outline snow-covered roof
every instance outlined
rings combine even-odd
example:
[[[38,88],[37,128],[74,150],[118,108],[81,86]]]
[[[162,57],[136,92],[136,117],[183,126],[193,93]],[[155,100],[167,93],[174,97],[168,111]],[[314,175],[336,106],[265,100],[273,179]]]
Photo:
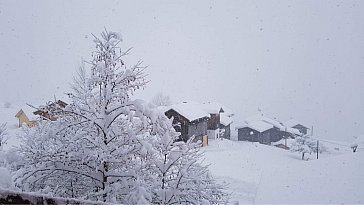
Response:
[[[263,132],[270,129],[274,127],[273,125],[263,121],[258,121],[258,120],[256,121],[250,121],[250,122],[245,124],[245,125],[235,127],[235,129],[238,129],[247,127],[255,130],[259,132]]]
[[[170,109],[167,110],[173,109],[174,110],[191,122],[192,121],[202,118],[211,116],[205,110],[201,109],[201,107],[198,103],[192,102],[182,102],[184,103],[180,103],[169,106]]]
[[[262,121],[272,125],[276,127],[282,131],[286,130],[285,129],[285,125],[279,121],[275,119],[269,118],[261,114],[257,114],[259,115],[255,115],[250,117],[245,120],[246,123],[250,124],[252,122],[258,121]]]
[[[183,116],[190,121],[192,121],[205,117],[210,117],[210,114],[215,114],[220,113],[221,108],[223,111],[220,115],[220,123],[225,126],[230,125],[233,121],[232,116],[234,115],[231,109],[227,108],[227,107],[215,102],[201,103],[196,102],[192,101],[187,101],[189,102],[185,102],[171,105],[172,106],[158,106],[158,109],[164,112],[168,112],[167,111],[172,109],[174,110]]]
[[[220,113],[221,109],[225,115],[229,117],[233,116],[234,114],[231,109],[219,103],[215,102],[206,102],[201,104],[201,108],[205,110],[207,112],[211,114],[215,114]]]
[[[171,106],[157,106],[156,108],[162,112],[165,112],[171,109]]]
[[[225,125],[223,126],[228,126],[229,124],[233,123],[233,121],[232,117],[230,117],[224,113],[221,113],[220,116],[220,124]]]
[[[254,121],[247,124],[247,126],[251,128],[260,132],[263,132],[270,129],[274,127],[273,125],[263,121]]]
[[[298,125],[301,125],[306,127],[307,129],[308,127],[298,121],[294,119],[291,119],[287,121],[286,120],[285,125],[291,127]]]
[[[271,125],[277,128],[281,131],[285,131],[296,135],[301,135],[302,133],[297,129],[293,128],[287,124],[285,124],[281,122],[276,119],[273,119],[260,114],[249,117],[244,121],[249,125],[256,122],[263,122]],[[300,124],[299,122],[298,124]]]
[[[275,119],[272,119],[267,117],[263,117],[262,120],[263,121],[273,125],[274,126],[278,128],[282,131],[286,130],[285,129],[285,125],[281,122]]]
[[[301,135],[302,133],[297,129],[289,127],[287,127],[286,130],[287,132],[297,135]]]

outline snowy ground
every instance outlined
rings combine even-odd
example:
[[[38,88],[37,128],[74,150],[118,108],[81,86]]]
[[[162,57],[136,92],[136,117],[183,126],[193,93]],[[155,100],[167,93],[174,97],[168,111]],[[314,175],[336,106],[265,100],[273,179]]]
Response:
[[[205,153],[205,163],[210,164],[210,169],[213,175],[221,182],[229,184],[229,190],[232,194],[231,202],[238,202],[241,204],[249,204],[256,203],[260,204],[271,203],[301,204],[314,203],[364,203],[364,149],[360,147],[357,153],[352,153],[348,143],[325,140],[319,141],[324,144],[328,151],[320,156],[320,159],[316,160],[314,155],[307,156],[311,159],[307,161],[300,160],[300,154],[287,151],[279,148],[248,142],[241,142],[226,140],[216,140],[210,142],[208,147],[202,148]],[[1,122],[7,122],[9,137],[8,144],[4,147],[7,150],[14,146],[19,146],[19,141],[16,134],[21,131],[17,127],[17,121],[14,116],[21,106],[14,106],[7,108],[0,106]]]
[[[209,146],[204,148],[206,159],[206,163],[210,163],[210,169],[212,173],[218,180],[229,184],[229,189],[232,193],[232,200],[241,204],[252,203],[264,204],[269,203],[286,203],[290,204],[305,203],[364,203],[364,151],[360,150],[355,153],[350,152],[350,149],[343,149],[339,150],[327,143],[328,153],[320,155],[320,159],[316,160],[314,155],[309,156],[311,159],[307,161],[302,161],[299,154],[274,147],[248,142],[242,142],[223,140],[210,141]]]
[[[278,204],[286,204],[349,203],[351,204],[364,203],[364,149],[359,149],[357,153],[352,153],[349,148],[339,150],[332,148],[328,150],[331,152],[320,155],[320,159],[316,160],[314,155],[309,155],[310,160],[304,161],[300,160],[301,155],[297,153],[293,153],[276,147],[263,145],[257,143],[232,141],[228,140],[216,140],[210,142],[209,146],[202,148],[205,153],[205,163],[210,164],[210,169],[214,177],[220,182],[228,185],[228,191],[232,193],[231,203],[250,204],[254,203],[261,204],[273,203]],[[7,149],[19,143],[16,136],[12,135],[7,147]],[[17,133],[14,129],[11,133]]]

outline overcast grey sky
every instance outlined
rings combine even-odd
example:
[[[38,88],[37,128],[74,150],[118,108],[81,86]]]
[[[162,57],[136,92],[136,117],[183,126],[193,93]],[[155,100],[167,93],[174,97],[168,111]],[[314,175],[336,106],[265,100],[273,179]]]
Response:
[[[236,112],[236,126],[250,115],[256,114],[259,107],[268,115],[285,121],[292,117],[308,125],[314,125],[315,134],[328,138],[345,139],[364,132],[364,1],[208,1],[82,1],[9,1],[0,0],[0,83],[1,89],[0,102],[6,101],[39,104],[52,99],[54,95],[63,98],[82,59],[90,59],[93,46],[91,33],[98,34],[105,28],[123,33],[125,48],[134,47],[133,52],[126,60],[127,65],[131,65],[141,58],[148,66],[148,79],[152,81],[145,90],[138,93],[139,98],[149,99],[157,92],[161,91],[169,95],[176,102],[184,100],[207,101],[217,101],[226,105]]]

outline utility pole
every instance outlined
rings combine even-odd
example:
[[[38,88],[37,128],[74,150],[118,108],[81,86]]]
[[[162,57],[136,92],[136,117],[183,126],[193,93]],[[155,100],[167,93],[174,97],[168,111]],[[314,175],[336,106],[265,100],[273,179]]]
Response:
[[[317,153],[317,160],[319,157],[319,140],[317,140],[317,151],[316,149]]]
[[[311,126],[311,136],[313,136],[313,126]]]

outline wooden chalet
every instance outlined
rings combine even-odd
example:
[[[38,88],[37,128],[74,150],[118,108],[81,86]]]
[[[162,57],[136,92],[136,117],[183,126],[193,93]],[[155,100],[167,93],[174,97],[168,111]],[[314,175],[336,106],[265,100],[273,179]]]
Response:
[[[272,141],[278,141],[281,139],[279,134],[280,130],[272,125],[268,123],[261,121],[255,121],[257,122],[252,122],[244,126],[238,127],[237,126],[238,132],[238,140],[241,141],[245,141],[258,142],[262,144],[271,144]]]
[[[20,127],[24,124],[28,126],[28,127],[32,127],[36,125],[38,123],[34,120],[30,120],[26,114],[23,110],[24,109],[20,109],[16,114],[15,117],[18,118],[18,127]]]
[[[270,145],[272,142],[276,142],[282,139],[293,138],[297,136],[302,134],[296,129],[288,127],[282,123],[275,119],[268,118],[264,116],[258,116],[260,117],[255,117],[247,119],[245,126],[235,127],[238,131],[238,141],[247,141],[258,142],[262,144],[266,144]]]
[[[63,112],[64,109],[67,105],[68,104],[60,100],[59,100],[55,102],[48,102],[46,106],[42,106],[36,111],[32,113],[35,115],[37,115],[41,117],[42,119],[55,121],[57,119],[57,115]]]
[[[208,124],[209,114],[200,109],[196,104],[184,102],[170,106],[168,110],[164,114],[169,118],[173,117],[173,125],[176,131],[181,133],[180,139],[186,142],[193,136],[195,136],[195,140],[200,140],[207,145],[207,130]]]

